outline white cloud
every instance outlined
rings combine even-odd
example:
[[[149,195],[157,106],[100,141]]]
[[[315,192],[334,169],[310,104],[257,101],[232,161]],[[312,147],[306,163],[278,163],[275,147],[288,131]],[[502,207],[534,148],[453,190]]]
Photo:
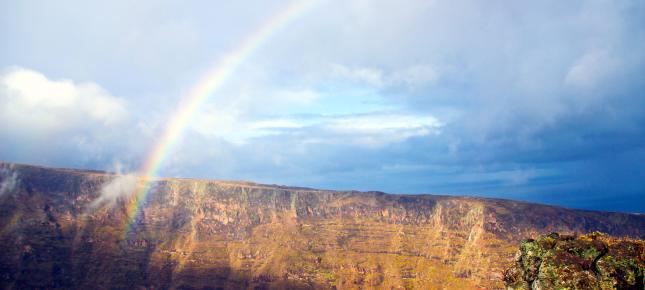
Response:
[[[241,112],[234,110],[219,109],[214,106],[212,106],[197,115],[191,127],[194,131],[203,136],[209,138],[221,138],[234,143],[240,144],[245,143],[248,139],[275,134],[281,130],[288,129],[294,129],[303,127],[304,125],[298,121],[285,118],[262,119],[256,120],[246,120]]]
[[[576,87],[586,88],[590,88],[598,85],[598,83],[604,81],[617,67],[617,63],[608,52],[603,50],[593,49],[582,56],[572,65],[567,74],[565,79],[565,83]]]
[[[425,136],[433,134],[439,134],[443,124],[435,118],[431,116],[425,116],[394,114],[370,114],[336,118],[327,121],[320,126],[337,137],[326,140],[320,139],[323,143],[330,142],[352,143],[358,145],[373,147],[381,146],[392,143],[401,142],[413,137]]]
[[[92,124],[108,127],[113,126],[125,120],[128,115],[126,108],[125,101],[111,95],[98,85],[94,83],[75,83],[70,80],[52,80],[37,71],[16,67],[8,70],[0,75],[0,119],[4,123],[38,134],[54,135],[58,133],[77,128],[82,128]]]
[[[352,67],[340,64],[333,64],[331,67],[331,76],[342,81],[346,81],[362,83],[375,88],[398,87],[403,87],[411,89],[429,85],[433,85],[437,83],[439,79],[439,74],[436,69],[428,65],[422,64],[418,64],[407,67],[403,67],[391,70],[387,70],[371,67]]]
[[[320,100],[320,94],[316,91],[308,89],[279,89],[263,88],[259,86],[253,90],[232,97],[228,96],[214,99],[197,112],[190,125],[191,129],[206,137],[219,137],[232,141],[241,142],[246,139],[259,136],[266,135],[276,129],[300,127],[295,121],[280,117],[270,118],[259,118],[258,115],[279,115],[286,110],[295,110],[308,107]]]
[[[237,104],[226,104],[222,105],[216,104],[212,104],[207,106],[202,110],[196,113],[196,115],[190,125],[191,129],[204,136],[223,136],[235,133],[238,129],[241,116],[241,112]]]
[[[4,195],[3,194],[11,192],[16,186],[18,182],[18,175],[16,171],[12,170],[11,164],[7,167],[0,167],[0,196]]]
[[[320,98],[320,95],[316,92],[312,90],[305,89],[303,90],[283,90],[275,92],[270,100],[274,101],[279,100],[279,101],[289,103],[289,105],[305,105],[310,104]]]
[[[252,122],[248,125],[248,128],[254,130],[266,130],[285,129],[289,129],[300,128],[305,127],[303,123],[296,120],[284,119],[271,119],[267,120]]]
[[[295,134],[301,137],[297,140],[307,143],[334,144],[350,144],[374,147],[404,141],[409,138],[434,134],[439,134],[443,124],[436,118],[430,115],[419,115],[400,113],[380,112],[346,115],[333,115],[329,116],[319,115],[300,117],[283,116],[272,118],[246,119],[223,112],[217,114],[215,109],[210,109],[207,114],[198,116],[198,122],[194,126],[196,133],[208,138],[220,138],[239,145],[249,143],[251,139],[260,138],[270,136],[291,135]]]
[[[542,172],[538,172],[537,170],[533,169],[528,169],[524,170],[516,170],[507,172],[507,181],[506,181],[508,185],[522,185],[526,184],[532,179],[540,176],[540,173],[544,173]]]
[[[414,88],[426,85],[432,85],[437,83],[439,79],[439,75],[437,71],[431,67],[427,65],[415,65],[399,71],[395,71],[392,76],[392,82],[397,84],[401,84],[411,88]]]
[[[353,68],[344,65],[338,64],[333,64],[331,67],[331,72],[332,76],[338,78],[350,81],[359,82],[365,83],[371,86],[380,87],[384,86],[385,80],[384,81],[383,71],[379,69],[363,67]]]
[[[102,185],[101,190],[101,195],[89,205],[91,209],[95,208],[105,203],[111,206],[118,200],[121,199],[126,198],[133,195],[137,189],[137,185],[138,177],[132,174],[123,174],[121,164],[117,163],[114,165],[115,169],[115,175],[111,180]]]
[[[0,146],[0,158],[10,161],[47,165],[73,167],[90,167],[105,170],[115,159],[136,162],[146,148],[151,135],[143,131],[141,126],[132,125],[138,121],[150,123],[150,118],[137,120],[128,110],[128,102],[121,98],[114,96],[94,82],[79,82],[66,79],[53,79],[40,72],[20,67],[13,67],[0,70],[0,124],[0,139],[4,140]]]
[[[428,128],[437,128],[441,126],[437,119],[433,117],[424,117],[408,115],[384,114],[380,115],[376,115],[355,116],[338,118],[331,121],[325,125],[325,127],[338,132],[349,133],[375,133],[392,130],[412,130],[427,131]]]

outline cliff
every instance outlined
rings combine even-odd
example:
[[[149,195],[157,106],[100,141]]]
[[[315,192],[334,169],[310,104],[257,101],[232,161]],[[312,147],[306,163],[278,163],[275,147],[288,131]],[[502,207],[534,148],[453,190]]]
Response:
[[[574,210],[550,206],[504,200],[430,195],[394,195],[377,192],[331,191],[240,182],[182,179],[159,179],[152,181],[149,193],[133,217],[129,210],[136,201],[125,177],[103,172],[48,168],[0,163],[0,245],[0,287],[4,289],[43,288],[181,289],[300,288],[341,288],[494,289],[503,287],[502,273],[513,261],[517,243],[524,239],[555,231],[565,233],[600,231],[619,237],[645,238],[645,215]],[[144,178],[131,177],[130,184],[136,188],[144,185]]]

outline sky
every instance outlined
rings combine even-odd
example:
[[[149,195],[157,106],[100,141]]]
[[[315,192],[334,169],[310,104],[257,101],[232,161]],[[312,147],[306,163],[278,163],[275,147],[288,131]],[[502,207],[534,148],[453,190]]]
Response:
[[[451,1],[319,0],[277,29],[245,56],[221,86],[207,95],[166,155],[157,173],[161,176],[224,179],[341,190],[375,190],[393,193],[422,193],[481,196],[529,201],[575,208],[645,213],[645,1]],[[0,1],[0,157],[2,161],[66,167],[136,172],[144,163],[178,108],[205,75],[274,17],[292,5],[295,1],[54,1]]]

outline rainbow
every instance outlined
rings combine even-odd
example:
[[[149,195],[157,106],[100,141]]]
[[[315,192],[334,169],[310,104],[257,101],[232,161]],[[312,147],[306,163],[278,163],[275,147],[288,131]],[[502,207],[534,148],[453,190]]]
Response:
[[[235,71],[241,63],[284,26],[311,8],[317,2],[313,0],[297,0],[271,17],[256,31],[244,39],[239,46],[228,53],[207,71],[202,76],[195,86],[191,88],[183,99],[175,113],[171,116],[162,135],[155,144],[138,173],[144,179],[144,184],[137,189],[127,207],[125,231],[124,236],[130,231],[137,214],[145,203],[151,184],[159,169],[180,138],[183,132],[195,113],[213,93],[217,91]]]

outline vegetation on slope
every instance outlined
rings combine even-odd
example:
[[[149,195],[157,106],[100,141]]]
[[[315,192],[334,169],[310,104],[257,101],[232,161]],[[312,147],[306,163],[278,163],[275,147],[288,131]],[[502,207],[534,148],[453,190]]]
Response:
[[[528,289],[629,289],[644,290],[645,256],[645,240],[617,239],[598,232],[580,236],[561,235],[554,233],[540,237],[536,240],[531,239],[521,242],[519,251],[516,256],[514,265],[504,272],[504,280],[508,288],[517,290]]]

